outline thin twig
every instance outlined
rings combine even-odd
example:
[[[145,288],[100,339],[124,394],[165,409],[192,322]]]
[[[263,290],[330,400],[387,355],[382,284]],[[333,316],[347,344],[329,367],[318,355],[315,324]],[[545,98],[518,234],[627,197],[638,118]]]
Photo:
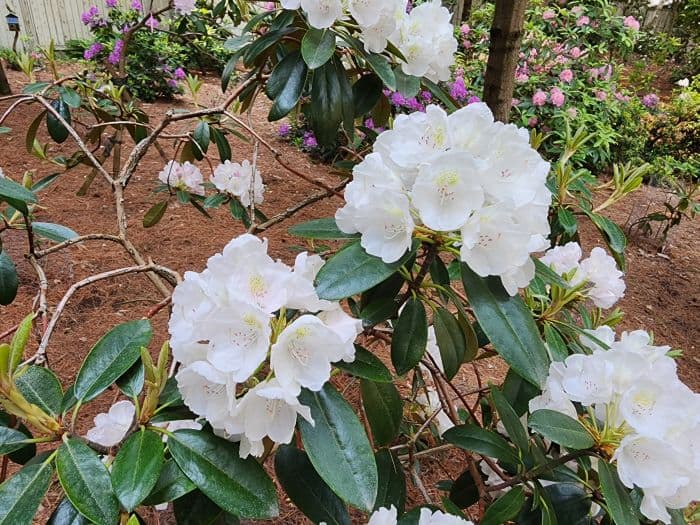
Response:
[[[52,246],[44,250],[37,251],[35,254],[37,258],[41,258],[70,246],[91,240],[105,240],[122,244],[122,239],[117,236],[105,234],[89,234],[73,238]]]

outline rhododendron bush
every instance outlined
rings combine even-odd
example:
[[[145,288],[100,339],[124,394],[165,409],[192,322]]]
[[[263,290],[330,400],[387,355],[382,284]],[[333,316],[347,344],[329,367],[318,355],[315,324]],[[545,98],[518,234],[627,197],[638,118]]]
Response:
[[[3,133],[26,133],[27,154],[40,159],[54,174],[0,172],[0,241],[8,230],[20,231],[26,259],[39,279],[33,311],[14,326],[2,326],[0,338],[0,524],[29,524],[50,510],[49,523],[135,524],[143,522],[144,508],[173,509],[176,523],[234,523],[277,518],[282,504],[294,506],[314,523],[386,525],[685,523],[684,511],[700,498],[700,398],[678,379],[674,351],[661,334],[615,329],[624,314],[615,305],[625,293],[625,236],[602,212],[642,184],[643,167],[617,166],[606,199],[597,198],[599,186],[571,163],[592,137],[567,126],[558,156],[546,160],[539,151],[543,137],[517,125],[496,121],[487,105],[472,99],[461,108],[440,86],[453,72],[457,42],[449,11],[437,0],[407,7],[403,1],[289,1],[257,3],[175,1],[158,12],[134,4],[114,65],[100,75],[76,74],[28,84],[20,94],[3,98],[2,126],[18,108],[36,115],[28,131],[2,128]],[[210,18],[244,23],[225,45],[231,56],[222,77],[223,103],[209,108],[198,103],[196,78],[187,79],[195,105],[151,120],[123,83],[129,44],[137,33]],[[130,181],[149,150],[161,153],[162,168],[147,175],[160,202],[142,214],[144,228],[158,224],[174,203],[195,208],[208,221],[211,209],[227,206],[239,232],[202,267],[179,274],[132,242],[125,204],[132,197]],[[77,337],[73,353],[82,364],[68,383],[51,369],[52,337],[68,303],[81,288],[136,273],[145,274],[164,299],[143,315],[113,327],[87,350]],[[298,169],[254,128],[248,112],[260,94],[269,98],[269,120],[304,112],[321,144],[339,149],[367,130],[368,114],[382,121],[368,147],[356,155],[334,187]],[[83,196],[96,176],[112,187],[117,234],[82,232],[35,220],[50,184],[86,164],[90,170],[81,190]],[[121,246],[134,264],[97,273],[74,283],[55,304],[44,268],[47,255],[96,240]],[[290,178],[318,185],[318,191],[291,208],[275,211],[266,200],[266,174],[258,161],[261,148],[268,151]],[[284,221],[307,248],[288,264],[275,258],[265,230]],[[27,290],[8,251],[0,250],[0,304],[7,305]],[[497,354],[508,369],[503,384],[469,384],[464,368]],[[420,461],[451,451],[451,479],[426,489]],[[345,199],[334,216],[299,223],[297,212],[330,195]],[[427,94],[420,110],[391,115],[390,93],[405,89]],[[591,220],[601,234],[595,246],[580,245],[577,218]],[[154,337],[155,314],[168,309],[167,341]],[[103,9],[95,6],[83,18],[100,28]],[[231,149],[233,136],[246,138],[250,150]],[[43,145],[39,127],[46,126],[50,142]],[[347,395],[354,384],[361,399]]]

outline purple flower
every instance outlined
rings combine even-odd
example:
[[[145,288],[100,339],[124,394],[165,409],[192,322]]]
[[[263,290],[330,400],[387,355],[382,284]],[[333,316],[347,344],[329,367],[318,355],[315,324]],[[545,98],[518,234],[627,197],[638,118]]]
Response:
[[[167,82],[168,86],[173,89],[177,89],[178,86],[177,81],[173,79],[169,79]]]
[[[316,137],[312,131],[306,131],[303,136],[303,146],[309,149],[313,149],[318,147],[318,143]]]
[[[370,117],[371,118],[367,118],[364,122],[364,126],[370,129],[374,129],[375,125],[373,119]]]
[[[105,3],[107,7],[111,9],[117,7],[118,3],[118,0],[105,0]]]
[[[423,100],[427,102],[431,101],[433,96],[432,95],[431,91],[423,90],[420,95]]]
[[[455,99],[459,101],[463,100],[467,98],[468,94],[465,83],[464,78],[459,76],[454,79],[456,80],[450,85],[450,95]]]
[[[94,42],[89,48],[85,50],[84,55],[84,60],[93,60],[99,53],[103,51],[104,47],[100,42]]]
[[[133,0],[131,4],[132,9],[134,9],[138,11],[143,11],[143,6],[140,0]]]
[[[145,25],[152,31],[158,28],[159,24],[158,20],[152,15],[146,20]]]
[[[406,105],[410,110],[415,111],[424,111],[424,106],[414,97],[406,101]]]
[[[406,100],[404,96],[400,93],[399,92],[395,92],[391,94],[391,103],[396,106],[403,106],[406,104]]]
[[[174,78],[178,80],[183,80],[186,78],[186,74],[184,69],[181,67],[177,67],[173,73]]]
[[[113,51],[110,54],[108,58],[108,62],[113,65],[117,65],[121,60],[124,47],[124,40],[118,39],[115,43]]]
[[[468,98],[467,103],[468,105],[481,102],[481,99],[477,96],[473,95]]]
[[[284,138],[288,137],[291,131],[291,127],[288,123],[284,123],[279,126],[278,130],[278,134],[279,136]]]
[[[86,26],[94,24],[94,19],[99,16],[99,9],[95,6],[91,6],[88,11],[81,13],[81,22]]]
[[[650,109],[652,109],[656,107],[659,103],[659,97],[655,94],[646,94],[642,99],[642,104],[646,107]]]

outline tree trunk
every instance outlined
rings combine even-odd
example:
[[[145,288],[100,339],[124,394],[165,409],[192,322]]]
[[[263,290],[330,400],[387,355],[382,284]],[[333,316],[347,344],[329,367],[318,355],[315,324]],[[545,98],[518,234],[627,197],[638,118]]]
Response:
[[[3,96],[7,95],[11,95],[12,93],[9,83],[7,79],[2,61],[0,61],[0,95]]]
[[[524,24],[524,17],[527,0],[496,0],[494,21],[490,33],[490,47],[484,87],[484,100],[492,111],[497,121],[508,122],[510,113],[515,79],[515,72],[517,65]]]
[[[471,15],[472,8],[473,4],[473,0],[457,0],[454,11],[453,16],[453,23],[455,27],[459,28],[461,24],[468,21]]]

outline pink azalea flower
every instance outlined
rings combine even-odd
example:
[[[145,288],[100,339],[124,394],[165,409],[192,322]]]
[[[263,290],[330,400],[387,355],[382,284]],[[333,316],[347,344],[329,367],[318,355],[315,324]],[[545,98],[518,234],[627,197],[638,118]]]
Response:
[[[547,9],[542,15],[542,18],[545,20],[550,20],[555,18],[556,16],[555,12],[552,10]]]
[[[637,20],[632,16],[626,16],[623,20],[623,25],[637,32],[640,28],[640,22]]]
[[[534,106],[540,107],[544,105],[546,103],[547,99],[547,94],[541,90],[537,90],[533,96],[532,98],[532,102]]]
[[[574,47],[569,52],[572,58],[577,59],[582,55],[582,52],[580,48],[578,47]]]
[[[562,82],[569,83],[573,80],[573,74],[572,70],[568,69],[564,69],[559,75],[559,78]]]
[[[557,87],[553,87],[550,92],[550,96],[551,102],[555,107],[561,107],[565,102],[565,96],[563,92]]]
[[[580,17],[579,17],[576,22],[576,26],[579,27],[585,26],[590,24],[590,19],[588,16],[584,15]]]

